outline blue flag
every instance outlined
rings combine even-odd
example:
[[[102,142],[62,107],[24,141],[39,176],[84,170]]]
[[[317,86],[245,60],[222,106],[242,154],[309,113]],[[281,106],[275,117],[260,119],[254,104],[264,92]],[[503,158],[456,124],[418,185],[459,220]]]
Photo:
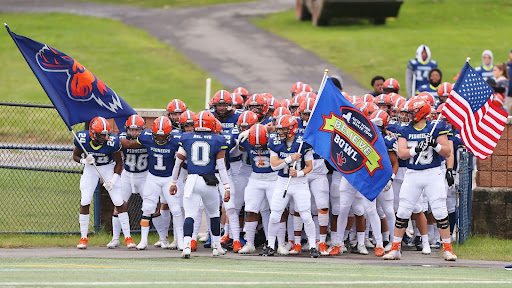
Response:
[[[16,34],[10,31],[9,27],[5,25],[7,30],[31,69],[70,131],[72,125],[88,121],[97,116],[101,116],[105,118],[114,118],[119,129],[124,129],[124,124],[129,115],[137,114],[129,105],[110,88],[77,61],[63,53],[47,45]]]
[[[308,123],[303,137],[304,141],[313,146],[314,151],[325,159],[343,175],[361,194],[371,201],[375,199],[390,179],[392,174],[392,169],[387,150],[380,130],[358,109],[347,100],[332,82],[330,78],[328,78]]]

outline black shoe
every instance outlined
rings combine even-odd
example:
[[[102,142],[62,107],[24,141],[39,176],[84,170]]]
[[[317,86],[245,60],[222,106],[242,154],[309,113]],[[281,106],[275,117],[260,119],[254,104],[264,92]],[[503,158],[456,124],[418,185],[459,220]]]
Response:
[[[310,254],[311,258],[317,258],[319,257],[319,253],[317,249],[313,247],[314,248],[310,248]]]
[[[423,247],[422,246],[421,236],[416,236],[414,239],[414,244],[417,250],[418,251],[422,251]]]
[[[359,254],[359,250],[357,249],[357,245],[352,247],[350,246],[348,247],[351,247],[351,253],[358,254]]]
[[[263,249],[262,253],[259,254],[262,256],[274,256],[275,252],[276,251],[272,248],[268,246],[267,246]]]
[[[389,241],[383,241],[383,247],[386,247],[389,243]]]
[[[222,245],[223,249],[230,251],[234,250],[233,249],[233,239],[230,238],[226,244]]]

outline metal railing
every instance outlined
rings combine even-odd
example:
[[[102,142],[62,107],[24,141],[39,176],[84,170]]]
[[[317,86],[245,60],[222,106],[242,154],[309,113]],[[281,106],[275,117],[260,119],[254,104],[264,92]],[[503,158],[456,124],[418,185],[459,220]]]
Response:
[[[472,188],[473,166],[473,155],[467,151],[459,151],[458,166],[459,183],[456,188],[457,194],[457,235],[457,244],[461,244],[470,238],[471,226],[472,226],[471,219],[472,197]]]

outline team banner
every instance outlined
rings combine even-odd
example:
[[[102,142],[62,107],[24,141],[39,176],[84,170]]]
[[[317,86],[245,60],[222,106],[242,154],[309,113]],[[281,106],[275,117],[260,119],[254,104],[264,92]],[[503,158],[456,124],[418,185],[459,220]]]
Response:
[[[362,194],[371,201],[375,199],[390,179],[392,174],[392,168],[380,130],[361,112],[346,99],[328,78],[304,133],[304,141],[312,145],[315,152],[327,160],[334,167]]]
[[[114,118],[119,129],[124,129],[124,122],[128,116],[136,113],[128,104],[103,82],[77,61],[65,54],[47,45],[14,33],[5,25],[7,30],[31,69],[62,118],[70,130],[72,125],[88,121],[97,116],[101,116],[105,118]]]

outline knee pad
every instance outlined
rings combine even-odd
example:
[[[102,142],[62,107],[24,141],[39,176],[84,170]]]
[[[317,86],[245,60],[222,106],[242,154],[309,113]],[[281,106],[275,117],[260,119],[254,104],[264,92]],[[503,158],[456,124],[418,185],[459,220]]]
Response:
[[[175,217],[183,215],[182,214],[182,210],[180,206],[176,205],[173,205],[171,206],[170,207],[171,214]]]
[[[272,211],[269,218],[269,223],[279,223],[281,219],[281,214],[282,216],[283,211]]]
[[[340,205],[332,205],[331,208],[331,214],[334,215],[339,215],[340,211]]]
[[[446,198],[435,199],[431,204],[431,207],[432,213],[435,219],[442,219],[446,217],[447,217],[448,213],[446,205]]]
[[[395,227],[399,229],[406,228],[407,228],[409,219],[407,219],[401,218],[397,216],[396,219],[395,223]]]
[[[442,229],[446,229],[450,227],[449,222],[449,218],[447,215],[446,217],[440,220],[437,220],[436,218],[437,226],[438,228]]]

